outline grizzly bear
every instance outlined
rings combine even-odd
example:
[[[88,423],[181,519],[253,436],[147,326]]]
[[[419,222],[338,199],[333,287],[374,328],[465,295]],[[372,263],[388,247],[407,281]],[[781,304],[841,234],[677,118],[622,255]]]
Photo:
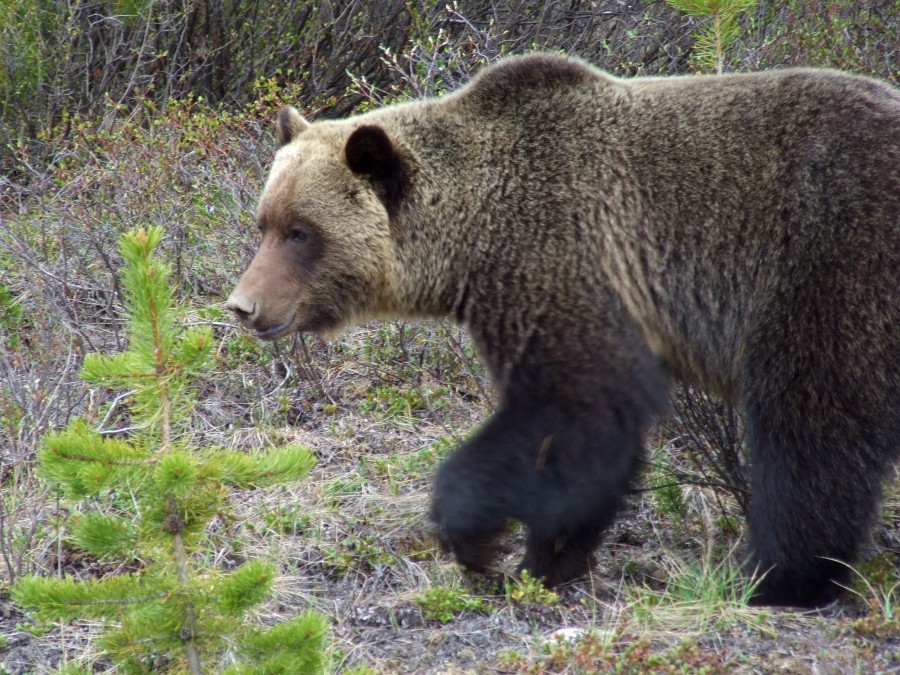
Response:
[[[263,340],[298,331],[330,332],[374,316],[451,317],[468,328],[500,394],[499,408],[475,437],[462,445],[437,471],[431,516],[441,541],[464,566],[485,569],[509,518],[526,526],[527,545],[522,567],[553,585],[582,575],[641,463],[643,433],[669,407],[669,377],[697,385],[740,407],[745,417],[751,461],[750,569],[765,573],[755,598],[759,603],[817,606],[835,598],[877,517],[882,484],[900,453],[900,93],[885,83],[832,71],[803,69],[723,76],[617,79],[573,58],[533,55],[502,60],[450,95],[386,107],[342,121],[305,122],[293,107],[280,110],[276,125],[281,143],[259,202],[256,222],[263,236],[257,253],[226,303]]]

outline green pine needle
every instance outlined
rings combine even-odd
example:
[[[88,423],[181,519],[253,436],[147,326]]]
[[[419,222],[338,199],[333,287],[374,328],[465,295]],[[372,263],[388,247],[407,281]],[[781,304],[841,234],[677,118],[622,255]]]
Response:
[[[733,16],[751,10],[756,4],[758,0],[667,0],[668,4],[675,9],[690,16],[696,16],[701,17],[718,15],[722,16]]]
[[[178,595],[170,594],[157,601],[141,605],[131,606],[129,611],[122,613],[120,629],[109,631],[99,639],[98,646],[118,661],[124,659],[164,653],[178,653],[184,647],[180,633],[184,626],[184,603]]]
[[[217,592],[219,599],[219,605],[223,612],[233,615],[238,615],[259,604],[268,596],[277,571],[273,566],[258,560],[254,560],[244,564],[222,580],[219,585]]]
[[[183,369],[198,373],[204,372],[210,368],[212,364],[214,341],[212,329],[208,326],[188,330],[182,335],[175,352],[174,359]]]
[[[213,364],[214,341],[211,329],[207,326],[185,330],[180,322],[184,312],[175,301],[175,287],[171,282],[171,268],[151,255],[162,239],[163,228],[151,227],[133,231],[123,236],[119,244],[127,264],[121,274],[128,317],[129,349],[117,355],[89,354],[85,358],[82,376],[86,381],[109,387],[131,390],[130,412],[139,425],[145,427],[151,437],[159,437],[159,426],[165,423],[161,418],[160,401],[168,401],[169,425],[181,424],[188,419],[193,404],[193,389],[192,376],[209,370]]]
[[[240,667],[227,670],[228,675],[261,674],[270,675],[296,673],[314,675],[324,672],[325,661],[324,656],[325,639],[328,633],[328,623],[323,616],[313,611],[308,611],[293,620],[273,626],[268,629],[251,631],[244,639],[242,643],[244,655],[254,662],[253,667]]]
[[[113,516],[98,514],[86,514],[80,516],[72,528],[71,535],[72,540],[76,547],[85,552],[101,558],[111,556],[127,559],[133,558],[135,552],[137,531],[133,524],[127,520]]]
[[[105,489],[130,480],[137,480],[148,472],[152,453],[144,449],[135,447],[121,440],[102,436],[90,430],[83,420],[75,419],[64,431],[51,433],[44,437],[43,446],[38,455],[40,475],[62,487],[70,497],[77,499],[98,494]]]
[[[740,35],[739,15],[752,9],[757,5],[757,0],[666,0],[671,7],[688,15],[702,18],[706,22],[697,29],[692,60],[703,69],[722,71],[724,67],[724,54],[727,48]]]
[[[215,460],[221,466],[222,478],[225,482],[237,487],[246,488],[277,484],[298,479],[304,476],[315,466],[316,460],[312,452],[303,445],[296,444],[268,450],[260,453],[244,453],[226,450],[216,450]]]
[[[12,596],[15,602],[27,610],[33,611],[40,620],[55,621],[67,621],[77,618],[112,618],[120,614],[123,606],[150,601],[164,597],[165,592],[151,582],[135,575],[124,575],[95,580],[81,580],[70,577],[58,578],[22,577],[12,589]]]
[[[219,575],[204,554],[204,531],[212,519],[228,509],[228,487],[259,487],[301,478],[316,464],[312,452],[299,445],[256,453],[190,447],[188,430],[198,377],[214,364],[215,339],[209,326],[184,329],[185,310],[176,303],[170,268],[152,255],[164,236],[162,228],[134,229],[122,238],[121,249],[127,264],[121,275],[128,318],[128,349],[117,355],[90,354],[85,359],[81,377],[96,385],[128,392],[129,441],[100,435],[77,419],[64,431],[46,435],[38,460],[40,475],[62,487],[73,500],[96,496],[113,487],[126,486],[135,503],[136,522],[105,514],[78,515],[69,528],[72,543],[94,556],[142,561],[142,574],[83,581],[72,578],[21,577],[12,590],[13,600],[41,621],[67,621],[78,618],[110,619],[111,626],[97,644],[122,672],[147,672],[147,663],[164,664],[165,672],[204,672],[222,659],[238,655],[238,673],[322,673],[327,625],[324,619],[312,613],[268,631],[247,627],[244,616],[268,596],[278,570],[260,560],[247,563],[228,575]]]
[[[170,493],[177,496],[189,495],[196,488],[197,474],[198,473],[196,460],[185,452],[172,452],[163,457],[159,462],[154,473],[155,482],[161,493]]]
[[[198,537],[212,518],[226,508],[227,493],[216,483],[201,483],[193,485],[181,495],[156,489],[154,497],[144,497],[145,508],[139,529],[147,545],[155,544],[170,548],[173,535],[178,534],[185,538],[185,545],[192,547],[197,545]]]

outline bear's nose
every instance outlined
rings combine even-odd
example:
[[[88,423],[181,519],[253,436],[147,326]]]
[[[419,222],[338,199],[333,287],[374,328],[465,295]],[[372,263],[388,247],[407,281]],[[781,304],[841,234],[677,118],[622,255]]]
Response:
[[[226,303],[226,307],[233,312],[243,322],[251,320],[256,313],[257,305],[254,299],[236,291],[231,293]]]

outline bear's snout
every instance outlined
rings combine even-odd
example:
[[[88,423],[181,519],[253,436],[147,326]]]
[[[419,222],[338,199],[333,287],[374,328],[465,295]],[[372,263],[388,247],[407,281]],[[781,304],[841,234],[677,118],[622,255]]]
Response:
[[[256,315],[258,306],[256,302],[253,298],[246,295],[235,290],[230,295],[226,302],[226,307],[235,314],[240,321],[246,324],[252,322]]]
[[[261,314],[260,303],[251,296],[234,289],[226,302],[226,307],[234,313],[241,324],[255,332],[257,338],[266,340],[273,339],[288,331],[294,323],[295,316],[293,312],[285,321],[277,318],[273,321],[265,319]]]

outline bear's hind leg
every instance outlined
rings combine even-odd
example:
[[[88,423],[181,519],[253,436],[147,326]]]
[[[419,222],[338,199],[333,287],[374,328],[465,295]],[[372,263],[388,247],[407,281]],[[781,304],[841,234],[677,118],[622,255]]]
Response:
[[[750,571],[765,575],[753,601],[760,604],[816,607],[834,600],[850,580],[851,569],[875,523],[883,479],[900,443],[895,369],[889,364],[869,363],[867,369],[855,369],[845,361],[831,372],[820,362],[803,373],[794,371],[804,360],[789,353],[783,362],[774,361],[752,372],[770,373],[767,377],[748,378],[744,404],[752,458],[751,544],[753,552]]]

